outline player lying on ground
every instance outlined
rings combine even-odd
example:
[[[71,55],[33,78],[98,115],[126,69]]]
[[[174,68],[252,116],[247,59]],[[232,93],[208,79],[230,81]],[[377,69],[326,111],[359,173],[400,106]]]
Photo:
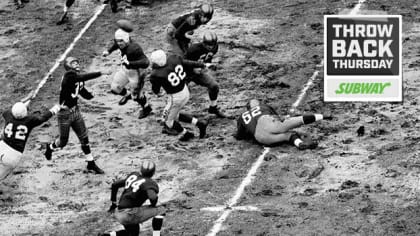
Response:
[[[191,12],[178,17],[171,22],[168,26],[166,30],[166,39],[170,47],[169,52],[175,54],[182,56],[184,55],[188,47],[191,40],[186,35],[187,33],[191,35],[195,29],[196,29],[201,25],[208,23],[211,19],[213,15],[213,6],[210,4],[202,4],[195,10]]]
[[[153,217],[152,224],[153,232],[153,236],[160,236],[160,232],[163,222],[163,215],[166,210],[162,207],[157,207],[159,188],[157,183],[152,178],[155,172],[155,163],[148,161],[144,161],[141,166],[140,172],[134,172],[130,174],[124,179],[118,180],[112,184],[111,191],[111,200],[112,204],[108,212],[113,213],[118,222],[122,224],[125,229],[119,231],[101,234],[98,236],[138,236],[140,231],[140,224]],[[116,204],[118,189],[121,188],[125,188],[120,198],[118,205]],[[150,205],[142,205],[149,199]]]
[[[90,80],[100,77],[103,73],[99,72],[85,73],[80,73],[80,67],[78,59],[71,57],[65,58],[64,66],[66,71],[62,79],[59,100],[60,105],[61,103],[61,109],[57,115],[59,133],[59,137],[54,141],[52,143],[46,144],[45,156],[47,160],[51,160],[53,151],[66,146],[68,142],[70,129],[71,127],[78,137],[81,144],[81,148],[86,157],[88,171],[98,174],[102,174],[105,172],[95,164],[93,155],[92,155],[89,143],[88,131],[78,105],[78,97],[79,95],[88,100],[92,99],[93,95],[84,87],[84,82]],[[104,74],[110,74],[109,72]]]
[[[205,68],[204,64],[200,62],[188,61],[177,55],[170,55],[168,58],[163,50],[158,50],[151,53],[152,71],[150,78],[153,92],[159,95],[162,86],[169,97],[168,103],[165,109],[169,110],[166,118],[162,132],[171,135],[176,135],[181,134],[180,141],[187,141],[193,138],[194,134],[182,127],[178,120],[183,122],[195,124],[199,128],[200,134],[200,138],[204,137],[206,133],[206,129],[208,124],[207,121],[201,120],[184,113],[180,113],[181,110],[189,100],[190,93],[188,87],[185,82],[185,79],[187,75],[186,70],[194,68]]]
[[[115,33],[115,39],[113,45],[107,50],[103,52],[103,56],[107,56],[115,50],[119,49],[121,54],[121,66],[115,74],[111,86],[111,93],[123,95],[123,97],[118,104],[123,105],[131,98],[142,106],[142,110],[140,110],[138,118],[141,119],[147,117],[152,111],[151,105],[147,103],[147,99],[143,90],[146,72],[141,69],[145,69],[149,66],[149,62],[140,45],[132,41],[128,32],[127,32],[122,29],[118,29]],[[125,88],[128,84],[130,92]]]
[[[27,107],[31,101],[29,100],[15,103],[12,108],[7,110],[2,113],[5,123],[2,136],[4,140],[0,140],[0,180],[5,179],[19,164],[23,154],[27,140],[33,128],[40,125],[56,114],[60,110],[60,106],[58,104],[53,106],[50,110],[45,112],[41,115],[32,114],[28,115],[28,111]]]
[[[210,106],[208,112],[217,116],[221,118],[226,118],[226,115],[220,111],[217,105],[217,100],[219,92],[219,86],[215,79],[210,74],[208,70],[202,69],[200,68],[196,68],[191,71],[186,72],[188,73],[187,84],[192,80],[195,84],[207,87],[209,95],[210,101]],[[188,60],[196,61],[206,63],[211,63],[213,56],[217,53],[218,49],[217,36],[214,32],[206,32],[203,36],[202,42],[193,44],[188,48],[185,54],[184,58]]]
[[[255,99],[251,99],[247,104],[247,111],[243,112],[237,120],[237,132],[235,136],[238,139],[254,139],[259,143],[265,145],[273,145],[288,141],[293,145],[302,150],[305,149],[313,149],[317,147],[317,143],[313,142],[304,142],[297,133],[290,131],[292,129],[324,119],[332,119],[331,115],[311,114],[284,119],[271,107],[262,103]]]

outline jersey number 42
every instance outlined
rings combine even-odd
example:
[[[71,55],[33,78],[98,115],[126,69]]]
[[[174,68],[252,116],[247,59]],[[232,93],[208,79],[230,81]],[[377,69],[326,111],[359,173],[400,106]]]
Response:
[[[28,130],[27,126],[23,125],[18,125],[14,134],[13,129],[13,123],[8,123],[5,127],[4,132],[7,138],[12,138],[12,137],[19,140],[25,140],[28,132]]]

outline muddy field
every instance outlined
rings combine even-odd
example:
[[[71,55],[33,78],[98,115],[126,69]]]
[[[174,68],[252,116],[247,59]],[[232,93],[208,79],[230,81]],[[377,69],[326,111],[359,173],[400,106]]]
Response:
[[[323,52],[323,14],[346,14],[357,4],[358,0],[316,0],[280,1],[214,0],[215,14],[210,23],[195,32],[195,40],[199,41],[203,31],[212,30],[217,34],[220,43],[213,73],[221,87],[219,104],[232,118],[240,113],[249,98],[259,98],[286,115],[311,76],[319,69],[320,73],[294,113],[332,111],[335,117],[332,121],[322,121],[296,130],[320,143],[318,149],[301,151],[287,144],[270,148],[252,183],[247,187],[217,235],[420,235],[420,185],[419,118],[420,15],[420,1],[366,0],[358,14],[399,14],[403,16],[403,45],[404,103],[323,103],[322,62]],[[99,176],[86,173],[84,159],[76,136],[72,133],[67,147],[54,154],[52,162],[45,160],[41,144],[51,141],[58,133],[56,117],[34,131],[28,142],[22,163],[7,180],[0,183],[0,235],[92,235],[122,228],[106,211],[109,207],[110,187],[113,180],[137,169],[143,160],[154,160],[158,166],[156,178],[162,190],[159,199],[168,209],[161,235],[207,235],[223,211],[208,211],[203,208],[226,206],[254,162],[264,152],[264,147],[245,141],[236,141],[232,136],[236,127],[234,119],[218,119],[207,113],[208,101],[207,91],[201,87],[190,85],[191,95],[187,110],[210,120],[208,137],[181,144],[174,138],[162,134],[158,118],[165,104],[164,98],[153,95],[147,81],[146,90],[154,111],[153,115],[143,120],[137,120],[138,107],[132,100],[124,106],[118,106],[119,97],[109,93],[111,76],[103,76],[86,84],[96,97],[89,101],[79,100],[89,131],[93,155],[107,174]],[[60,26],[55,24],[62,11],[62,1],[52,0],[30,1],[24,8],[16,10],[12,0],[5,0],[0,3],[0,110],[6,109],[36,87],[102,3],[95,0],[77,1],[70,14],[70,22]],[[85,71],[115,70],[119,61],[117,52],[104,59],[101,54],[113,37],[115,21],[121,18],[131,19],[135,24],[133,38],[141,45],[148,56],[153,50],[166,47],[164,39],[165,27],[174,17],[191,10],[191,0],[155,1],[151,6],[138,6],[113,14],[108,5],[69,54],[80,58]],[[57,102],[60,82],[64,70],[61,65],[40,89],[30,107],[33,112],[42,111]],[[141,235],[151,235],[150,221],[142,225]],[[359,138],[355,130],[364,125],[367,134]]]

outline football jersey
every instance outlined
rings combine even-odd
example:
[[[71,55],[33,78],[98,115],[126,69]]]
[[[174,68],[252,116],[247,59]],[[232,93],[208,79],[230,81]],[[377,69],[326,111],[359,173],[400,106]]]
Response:
[[[278,115],[277,113],[272,107],[265,104],[260,103],[259,105],[247,110],[247,111],[243,112],[237,121],[237,138],[242,139],[250,139],[254,138],[255,131],[257,124],[259,118],[263,115]]]
[[[159,194],[159,188],[156,182],[149,178],[144,178],[141,174],[137,172],[133,172],[125,179],[125,183],[124,190],[122,194],[118,205],[119,209],[138,207],[142,206],[145,201],[148,200],[148,196],[147,191],[152,190]]]
[[[127,69],[134,69],[147,68],[149,65],[149,61],[147,57],[144,53],[143,50],[140,45],[134,42],[130,41],[130,43],[125,47],[126,48],[120,49],[121,57],[121,61],[128,61],[128,64]],[[108,53],[112,53],[114,50],[119,49],[118,45],[114,39],[114,44],[109,48]]]
[[[81,90],[84,89],[84,82],[98,77],[102,74],[99,72],[88,73],[82,74],[77,72],[73,70],[70,70],[65,73],[62,79],[60,95],[59,102],[61,105],[65,105],[70,108],[71,108],[77,105],[78,96]]]
[[[22,119],[16,119],[12,114],[11,110],[8,110],[3,113],[3,116],[5,121],[5,125],[3,131],[4,142],[11,147],[19,152],[23,153],[27,140],[32,129],[46,121],[53,115],[50,111],[48,111],[39,116],[35,115],[29,115]]]
[[[176,28],[175,37],[175,38],[179,39],[180,38],[185,38],[185,33],[196,29],[202,24],[200,20],[199,13],[198,9],[189,13],[183,15],[175,19],[171,22],[174,27]]]
[[[203,43],[193,43],[187,50],[184,57],[186,59],[196,61],[201,61],[206,63],[210,63],[212,61],[212,57],[216,54],[218,50],[218,47],[217,43],[211,50],[209,50],[205,47],[204,47]]]
[[[176,55],[170,55],[167,59],[166,66],[159,68],[153,68],[150,78],[152,85],[152,89],[154,93],[158,94],[162,86],[167,94],[174,94],[179,92],[183,90],[185,86],[185,79],[187,75],[186,70],[190,70],[191,68],[198,67],[204,67],[203,63],[189,61],[183,60],[180,56]]]

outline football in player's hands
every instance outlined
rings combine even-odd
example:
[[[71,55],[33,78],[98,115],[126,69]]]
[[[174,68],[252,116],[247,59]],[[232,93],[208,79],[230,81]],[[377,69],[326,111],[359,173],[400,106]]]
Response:
[[[116,208],[117,208],[117,204],[113,202],[112,203],[108,211],[108,213],[114,213]]]

